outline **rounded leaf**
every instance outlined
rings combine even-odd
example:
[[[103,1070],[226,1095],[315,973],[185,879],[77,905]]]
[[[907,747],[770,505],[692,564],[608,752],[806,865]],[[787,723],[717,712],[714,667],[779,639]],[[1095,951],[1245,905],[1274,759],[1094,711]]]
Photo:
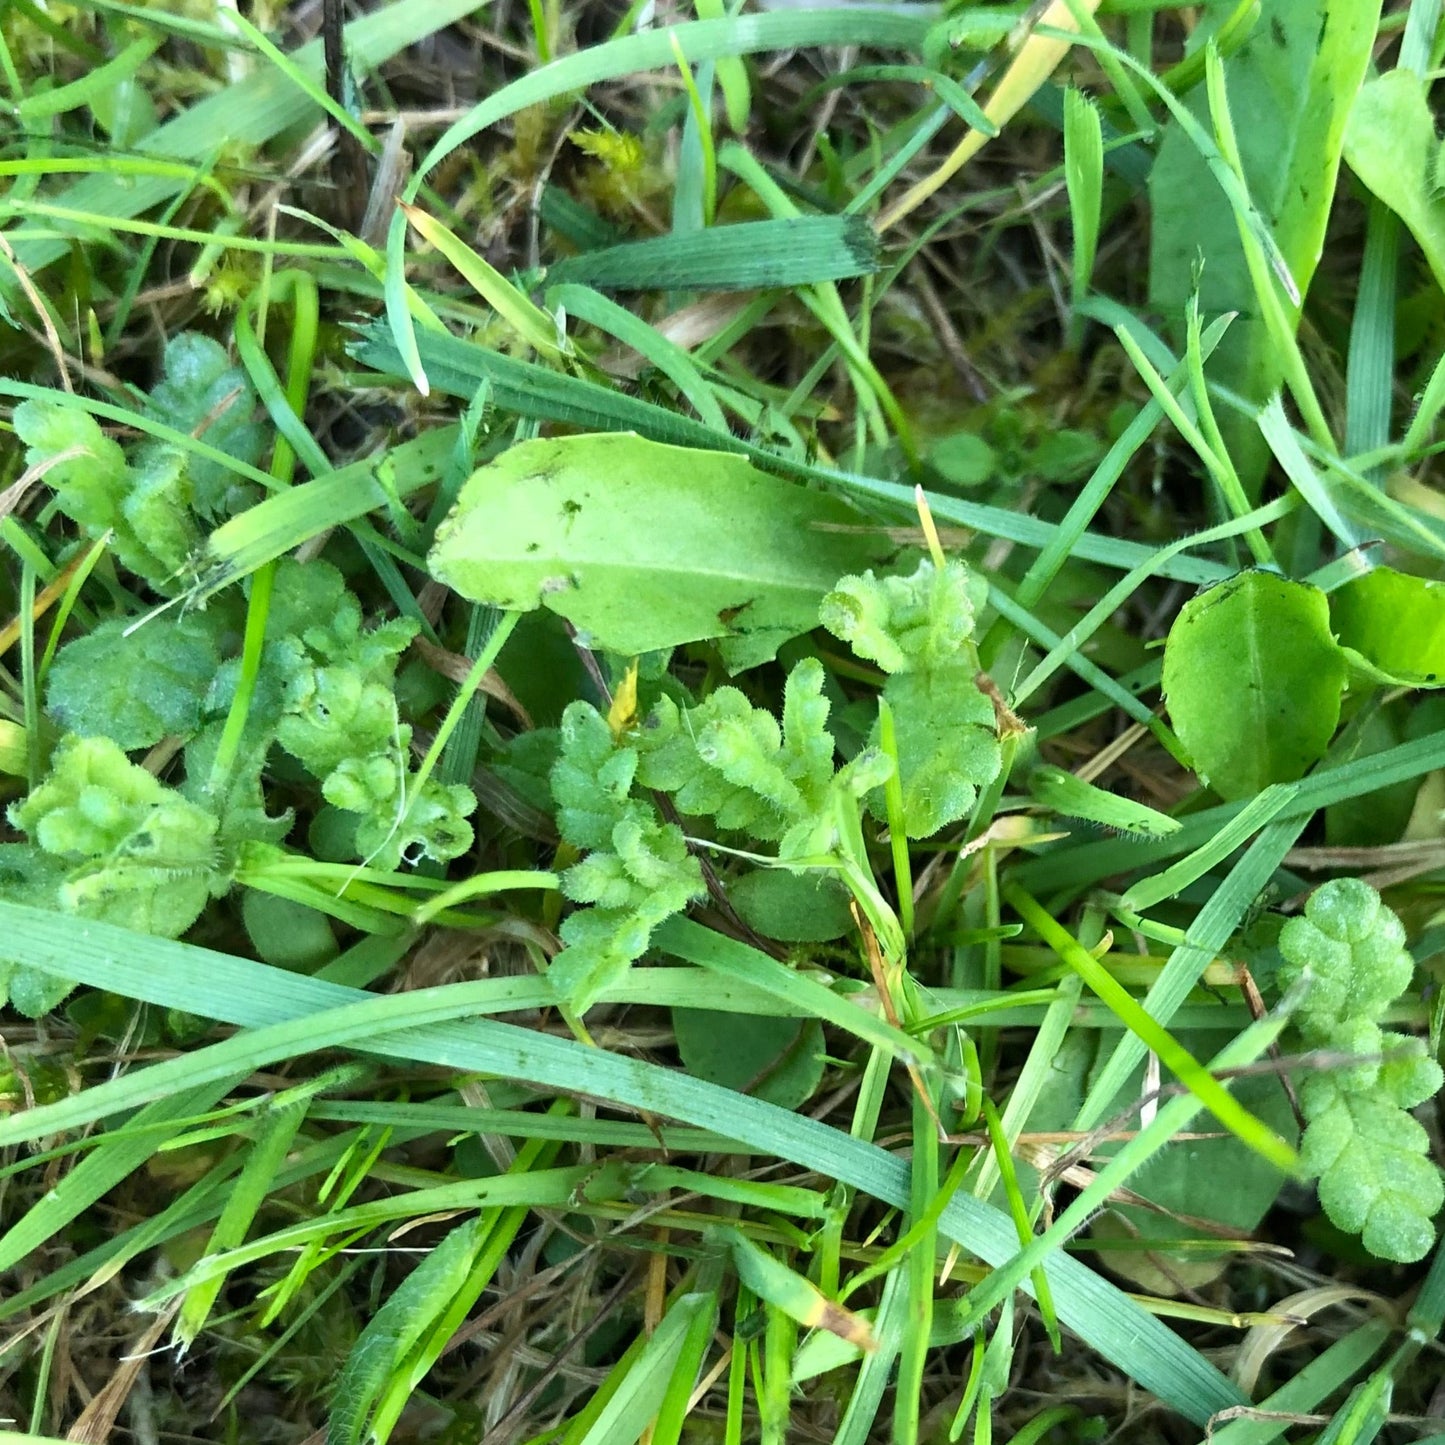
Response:
[[[190,736],[199,727],[203,700],[220,663],[216,623],[204,613],[181,617],[160,616],[126,636],[131,619],[110,620],[60,649],[48,673],[47,708],[66,731],[89,737],[108,737],[125,751],[150,747],[168,735]]]
[[[689,1074],[791,1110],[801,1106],[819,1086],[824,1069],[825,1042],[818,1021],[677,1008],[672,1010],[676,1045]]]
[[[520,611],[544,606],[570,620],[599,649],[630,655],[706,639],[720,639],[731,671],[769,661],[783,642],[815,626],[819,601],[837,579],[891,550],[885,538],[852,528],[862,518],[844,501],[761,471],[738,455],[665,445],[628,432],[539,439],[515,445],[472,475],[437,533],[428,563],[433,575],[469,599]]]
[[[1270,784],[1296,780],[1323,755],[1336,729],[1347,672],[1345,655],[1331,634],[1327,598],[1318,588],[1259,570],[1242,573],[1192,599],[1181,611],[1167,638],[1163,668],[1163,688],[1173,725],[1201,778],[1226,800],[1248,798]]]
[[[759,869],[736,880],[728,888],[728,898],[747,925],[763,936],[786,942],[825,942],[841,937],[854,928],[847,889],[832,875],[817,872],[795,873],[780,869]]]
[[[329,918],[318,910],[295,901],[247,888],[242,899],[243,923],[258,956],[267,963],[279,968],[311,973],[335,957],[340,950]]]
[[[1330,598],[1330,614],[1342,646],[1357,655],[1363,671],[1380,681],[1420,688],[1445,686],[1445,584],[1379,567],[1339,588]]]

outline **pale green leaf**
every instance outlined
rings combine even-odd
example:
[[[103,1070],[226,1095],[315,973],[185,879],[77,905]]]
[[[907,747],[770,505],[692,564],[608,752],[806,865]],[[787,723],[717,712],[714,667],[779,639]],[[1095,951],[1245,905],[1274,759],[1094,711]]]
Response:
[[[1445,687],[1445,584],[1380,567],[1334,591],[1330,597],[1330,616],[1341,645],[1364,663],[1374,677],[1388,683],[1417,688]]]
[[[1394,69],[1366,83],[1356,96],[1344,140],[1344,154],[1350,167],[1369,190],[1404,222],[1423,252],[1438,285],[1445,289],[1445,203],[1436,189],[1436,164],[1441,149],[1424,79],[1408,70]]]
[[[815,626],[819,601],[840,575],[877,556],[888,545],[877,537],[822,529],[858,520],[844,503],[761,472],[744,460],[726,454],[669,447],[626,433],[524,442],[473,475],[439,532],[429,560],[433,575],[472,600],[516,611],[545,606],[571,621],[593,646],[626,655],[712,638],[722,641],[730,666],[737,668],[767,661],[782,642]]]

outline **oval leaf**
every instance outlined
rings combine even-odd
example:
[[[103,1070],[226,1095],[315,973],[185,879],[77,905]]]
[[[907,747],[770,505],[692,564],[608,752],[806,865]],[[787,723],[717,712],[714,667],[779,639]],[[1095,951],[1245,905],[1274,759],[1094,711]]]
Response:
[[[762,936],[790,943],[832,941],[850,932],[855,926],[850,909],[850,894],[836,877],[820,872],[795,873],[782,869],[763,868],[746,874],[729,885],[728,898],[746,924]]]
[[[676,1043],[684,1065],[692,1076],[733,1089],[788,1109],[797,1109],[811,1097],[823,1079],[825,1043],[818,1021],[738,1014],[707,1010],[674,1008],[672,1014]]]
[[[1318,588],[1261,571],[1249,570],[1187,602],[1167,636],[1162,684],[1173,725],[1201,778],[1227,801],[1248,797],[1272,783],[1294,781],[1322,756],[1338,724],[1341,694],[1346,678],[1346,657],[1331,633],[1327,598]]]
[[[1445,584],[1380,567],[1338,589],[1330,598],[1330,614],[1341,645],[1358,656],[1363,671],[1376,680],[1389,684],[1426,688],[1445,686]]]
[[[438,534],[428,563],[434,576],[473,601],[524,611],[543,604],[572,622],[594,646],[626,656],[705,639],[721,639],[725,661],[734,671],[770,660],[780,643],[817,625],[819,602],[842,575],[859,569],[890,551],[885,538],[848,529],[863,519],[843,502],[762,472],[735,455],[670,446],[625,433],[584,435],[522,443],[472,475]]]

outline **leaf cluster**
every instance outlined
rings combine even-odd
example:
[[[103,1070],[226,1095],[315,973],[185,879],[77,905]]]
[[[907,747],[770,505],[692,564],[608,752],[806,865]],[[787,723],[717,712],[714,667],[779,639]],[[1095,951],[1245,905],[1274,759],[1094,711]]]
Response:
[[[9,808],[9,819],[29,840],[28,845],[8,845],[0,862],[0,886],[8,896],[168,938],[178,937],[197,919],[210,897],[223,893],[230,884],[216,846],[217,816],[160,782],[107,737],[70,737],[57,748],[48,778],[25,799]],[[0,962],[0,991],[25,1014],[45,1013],[69,992],[70,987],[24,966]]]
[[[573,902],[588,905],[565,918],[559,931],[565,946],[549,968],[549,978],[563,998],[580,1014],[647,949],[653,929],[705,893],[701,870],[677,824],[659,822],[652,805],[634,796],[640,755],[633,747],[618,743],[606,719],[592,705],[578,700],[565,709],[560,730],[560,751],[550,775],[562,840],[586,855],[563,875],[563,891]]]
[[[274,688],[281,698],[275,740],[321,782],[322,795],[330,805],[357,816],[355,845],[358,855],[387,869],[418,855],[446,862],[469,849],[473,835],[468,819],[476,798],[466,786],[417,779],[409,763],[412,728],[400,720],[395,689],[396,663],[417,632],[413,621],[396,619],[363,629],[361,607],[336,570],[327,563],[286,564],[278,571],[268,623],[268,673],[261,686]]]
[[[582,1011],[646,949],[653,929],[704,894],[702,874],[677,823],[659,821],[652,805],[634,796],[639,787],[669,796],[681,813],[752,842],[774,842],[780,863],[815,864],[837,857],[846,846],[850,814],[856,830],[856,800],[884,783],[893,767],[885,755],[870,747],[836,770],[822,665],[808,658],[792,669],[785,686],[781,721],[731,686],[720,687],[695,706],[683,706],[664,693],[641,725],[616,737],[606,720],[587,703],[573,703],[563,716],[560,755],[550,775],[562,839],[587,855],[563,876],[563,890],[572,901],[591,905],[565,919],[560,932],[566,945],[548,973],[571,1006]]]
[[[979,663],[972,638],[983,589],[962,563],[949,559],[941,568],[925,558],[909,577],[876,577],[872,572],[846,577],[824,598],[819,614],[823,626],[889,675],[882,694],[894,714],[898,765],[907,836],[925,838],[968,815],[980,789],[999,775],[1001,756],[992,703],[975,683]],[[876,817],[885,815],[881,794],[874,792],[869,804]],[[869,742],[877,746],[880,732],[876,724]]]
[[[633,792],[641,787],[669,796],[680,813],[743,839],[745,846],[771,842],[781,865],[855,862],[858,801],[867,798],[882,812],[881,793],[895,766],[875,737],[854,758],[837,768],[823,665],[809,657],[793,667],[786,681],[780,718],[753,704],[739,688],[722,685],[693,706],[664,693],[641,724],[618,737],[594,707],[576,702],[565,713],[551,784],[562,839],[588,856],[563,876],[567,897],[592,906],[571,915],[561,927],[565,947],[549,972],[564,997],[580,1012],[645,951],[653,929],[702,893],[701,876],[677,825],[661,823]],[[821,604],[824,625],[890,674],[883,693],[898,713],[896,737],[909,833],[924,836],[967,814],[980,786],[996,776],[1001,764],[992,705],[973,680],[978,662],[971,642],[980,590],[961,564],[923,564],[909,577],[846,576]]]
[[[636,735],[639,782],[671,795],[683,814],[714,819],[720,828],[777,844],[780,860],[804,860],[836,850],[836,805],[879,788],[892,772],[890,761],[876,748],[866,749],[839,770],[834,769],[835,742],[826,725],[831,705],[823,694],[825,674],[817,659],[805,659],[792,670],[785,684],[781,724],[767,710],[754,707],[738,688],[721,686],[696,707],[684,709],[663,696]]]
[[[203,525],[237,513],[255,500],[256,487],[239,481],[219,462],[163,442],[147,442],[129,455],[80,407],[49,400],[29,400],[15,409],[14,428],[27,448],[26,465],[41,468],[61,510],[92,540],[109,533],[111,549],[119,562],[160,592],[176,591],[177,580],[203,540]],[[248,464],[260,456],[265,432],[252,418],[256,398],[245,373],[231,366],[217,342],[193,332],[174,337],[165,348],[163,378],[143,405],[144,414],[183,433],[199,434],[208,445]]]
[[[1294,1022],[1308,1047],[1360,1056],[1357,1062],[1307,1078],[1299,1094],[1307,1125],[1300,1152],[1307,1169],[1319,1176],[1320,1202],[1331,1221],[1343,1230],[1360,1234],[1366,1247],[1379,1257],[1404,1262],[1421,1259],[1435,1243],[1433,1217],[1445,1202],[1440,1173],[1430,1160],[1427,1131],[1407,1112],[1433,1096],[1443,1084],[1441,1067],[1427,1055],[1422,1041],[1382,1029],[1379,1020],[1411,982],[1414,964],[1404,945],[1404,927],[1374,889],[1359,879],[1343,878],[1324,883],[1311,897],[1302,916],[1290,920],[1280,934],[1279,949],[1285,960],[1278,977],[1285,987],[1302,984],[1306,990]]]
[[[63,734],[48,775],[9,815],[28,841],[6,846],[0,868],[0,895],[174,938],[195,923],[210,897],[225,893],[247,847],[279,844],[292,826],[292,814],[269,815],[261,781],[272,747],[278,747],[319,780],[322,798],[344,821],[340,833],[352,855],[388,869],[421,856],[448,861],[470,848],[475,797],[467,787],[420,777],[410,762],[411,727],[399,717],[396,664],[417,630],[408,620],[365,627],[360,602],[329,563],[282,560],[273,572],[260,665],[243,679],[241,611],[235,599],[218,599],[202,612],[162,613],[137,627],[128,615],[105,620],[59,649],[46,676],[46,710]],[[205,527],[249,506],[256,490],[220,461],[179,446],[149,440],[126,452],[80,406],[33,400],[16,409],[15,424],[31,466],[42,468],[58,509],[92,539],[107,535],[115,560],[157,592],[173,591],[203,538]],[[248,464],[258,460],[264,439],[249,381],[211,338],[185,332],[167,343],[162,380],[141,404],[142,413]],[[0,978],[18,1008],[37,1015],[55,1006],[68,989],[0,964]],[[167,739],[183,745],[183,777],[169,787],[126,756]],[[237,738],[230,716],[239,706],[246,713]]]

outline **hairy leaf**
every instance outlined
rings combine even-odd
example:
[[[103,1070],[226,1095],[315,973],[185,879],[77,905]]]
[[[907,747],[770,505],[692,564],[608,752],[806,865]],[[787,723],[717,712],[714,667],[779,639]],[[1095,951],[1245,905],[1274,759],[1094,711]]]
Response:
[[[233,859],[242,843],[256,841],[277,844],[290,832],[295,816],[289,808],[275,818],[268,813],[262,785],[262,772],[275,729],[262,720],[248,727],[225,791],[214,791],[211,786],[212,769],[225,724],[219,719],[204,726],[185,748],[186,779],[179,789],[186,798],[218,816],[217,843],[227,861]],[[264,702],[255,709],[265,719],[273,718],[279,709],[279,698],[275,708],[264,712]]]
[[[861,656],[877,663],[889,676],[882,693],[893,713],[905,826],[909,837],[923,838],[968,815],[979,789],[997,776],[1001,760],[992,703],[976,684],[977,654],[972,638],[976,617],[987,591],[986,584],[955,560],[940,569],[925,558],[908,577],[877,577],[871,572],[843,578],[820,606],[820,622]],[[870,810],[881,819],[887,813],[880,793],[870,797]],[[880,735],[876,723],[869,741],[876,745]]]
[[[1425,1257],[1435,1242],[1434,1216],[1445,1202],[1439,1170],[1428,1157],[1429,1135],[1408,1112],[1366,1090],[1335,1088],[1326,1093],[1326,1080],[1301,1093],[1301,1101],[1309,1121],[1302,1141],[1301,1157],[1307,1169],[1320,1176],[1320,1203],[1333,1223],[1342,1230],[1361,1235],[1364,1246],[1380,1258],[1409,1263]]]
[[[55,900],[62,909],[164,937],[178,937],[197,919],[212,890],[225,888],[226,880],[217,870],[214,849],[217,819],[130,761],[116,744],[105,738],[67,738],[55,752],[51,774],[32,794],[9,810],[12,823],[28,834],[36,847],[67,865]]]
[[[842,937],[854,928],[847,889],[835,878],[826,874],[798,873],[763,867],[734,880],[728,887],[729,901],[749,927],[762,936],[788,942],[824,942]]]
[[[889,679],[883,694],[894,714],[905,822],[909,837],[924,838],[965,817],[976,799],[978,788],[992,781],[998,774],[1001,758],[992,703],[974,683],[971,668],[942,668],[930,671],[899,674]],[[876,816],[884,816],[880,799],[869,799]]]
[[[559,933],[566,947],[551,963],[547,974],[557,992],[580,1014],[646,951],[654,927],[705,893],[701,871],[676,823],[660,823],[649,805],[630,796],[637,769],[637,753],[615,740],[606,720],[589,704],[578,701],[566,708],[560,732],[560,752],[550,775],[560,833],[566,842],[588,853],[562,876],[563,890],[572,901],[590,906],[565,918]]]
[[[27,400],[14,410],[15,433],[27,444],[26,466],[44,466],[46,482],[55,492],[58,506],[93,540],[110,533],[112,550],[122,565],[157,587],[164,587],[175,568],[177,551],[184,561],[186,545],[176,539],[191,536],[190,499],[183,473],[175,466],[168,468],[157,463],[138,479],[117,443],[106,437],[89,413],[55,401]],[[158,519],[159,535],[151,539],[143,530],[151,516]],[[131,512],[139,518],[142,530],[138,530]]]
[[[129,458],[80,407],[52,400],[30,400],[15,409],[16,432],[27,445],[27,465],[50,464],[45,474],[62,510],[93,539],[110,532],[112,549],[121,564],[161,591],[174,590],[178,575],[198,551],[204,536],[201,521],[221,520],[255,501],[255,487],[239,485],[221,464],[155,441],[141,446]],[[178,430],[205,435],[206,443],[249,463],[258,457],[266,434],[251,418],[256,398],[244,373],[229,366],[223,348],[207,337],[183,332],[167,343],[163,378],[144,408],[149,415]]]
[[[476,795],[463,784],[446,784],[430,778],[419,790],[407,780],[405,793],[396,795],[399,806],[393,806],[391,796],[365,810],[356,834],[356,849],[361,856],[383,867],[393,867],[399,862],[415,863],[426,857],[443,863],[462,856],[471,848],[475,832],[467,820],[476,807]]]
[[[638,779],[643,785],[671,793],[681,811],[691,816],[714,818],[721,828],[776,842],[795,841],[780,850],[780,856],[800,856],[814,850],[813,828],[829,826],[835,799],[877,786],[891,768],[876,752],[867,751],[841,772],[833,772],[834,739],[826,729],[829,706],[823,694],[824,672],[817,659],[806,659],[791,671],[785,687],[782,725],[763,709],[754,708],[737,688],[720,687],[698,706],[684,711],[664,696],[633,740],[639,754]]]
[[[67,870],[61,861],[29,844],[0,844],[0,899],[54,910],[58,891]],[[0,953],[0,1008],[7,1003],[24,1016],[37,1019],[55,1008],[72,992],[75,985],[69,981],[22,963],[6,960]]]
[[[254,465],[261,456],[268,430],[255,419],[255,396],[247,373],[231,364],[224,349],[210,337],[194,332],[182,332],[172,337],[165,346],[162,380],[153,388],[146,407],[147,413],[177,430],[203,438],[206,443],[240,460]],[[208,520],[219,520],[238,512],[258,498],[256,486],[240,482],[234,473],[208,458],[187,454],[185,462],[196,512]]]
[[[1342,1029],[1359,1020],[1379,1021],[1390,1004],[1408,987],[1415,966],[1406,948],[1404,925],[1373,888],[1359,879],[1340,878],[1323,885],[1310,896],[1303,915],[1288,920],[1280,934],[1279,949],[1285,961],[1279,972],[1281,986],[1288,988],[1309,972],[1309,990],[1296,1015],[1297,1024],[1310,1042],[1329,1047]]]
[[[359,604],[330,565],[314,562],[279,568],[268,621],[264,684],[280,688],[281,706],[274,739],[322,781],[322,795],[331,806],[358,815],[354,845],[362,857],[386,869],[424,857],[446,862],[468,851],[474,836],[468,819],[477,802],[469,787],[430,779],[418,787],[410,768],[411,727],[399,719],[395,678],[398,659],[416,634],[416,623],[399,618],[365,629]]]
[[[558,807],[557,822],[563,839],[580,849],[604,848],[609,844],[613,830],[627,815],[627,806],[637,768],[637,755],[632,749],[618,747],[604,717],[590,704],[575,701],[564,712],[559,737],[559,750],[550,774],[552,792]]]
[[[888,674],[953,666],[972,660],[966,655],[978,612],[987,593],[986,585],[956,561],[938,570],[931,561],[922,560],[911,575],[876,577],[870,570],[859,576],[845,576],[822,600],[819,617],[823,626],[849,644],[856,655],[875,662]]]
[[[219,611],[178,616],[166,613],[127,635],[128,619],[107,621],[59,650],[48,676],[47,707],[66,731],[86,736],[105,736],[127,751],[152,746],[167,735],[187,737],[199,729],[205,697],[220,663]]]
[[[93,537],[119,525],[119,504],[127,486],[128,474],[125,457],[119,445],[104,435],[96,421],[86,411],[51,401],[27,400],[15,408],[13,422],[16,435],[27,445],[27,466],[50,464],[45,473],[46,483],[55,491],[61,510]]]

